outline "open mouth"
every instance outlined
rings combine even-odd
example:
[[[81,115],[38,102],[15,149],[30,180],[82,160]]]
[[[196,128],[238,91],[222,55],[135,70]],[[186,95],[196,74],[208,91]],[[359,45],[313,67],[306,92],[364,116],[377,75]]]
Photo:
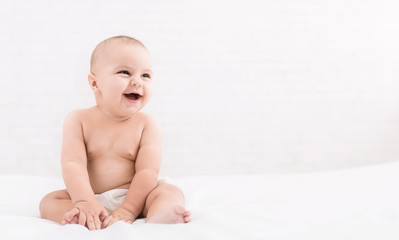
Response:
[[[130,100],[134,101],[139,100],[142,96],[139,94],[134,93],[130,93],[128,94],[124,94],[124,96]]]

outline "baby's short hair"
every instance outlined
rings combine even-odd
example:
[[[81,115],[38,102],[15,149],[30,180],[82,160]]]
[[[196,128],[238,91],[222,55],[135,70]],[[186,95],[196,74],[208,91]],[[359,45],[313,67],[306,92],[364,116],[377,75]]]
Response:
[[[93,51],[91,56],[90,65],[90,72],[94,71],[93,70],[93,67],[97,58],[99,57],[100,53],[104,48],[107,44],[123,43],[130,44],[136,44],[146,49],[145,45],[140,41],[134,38],[127,36],[123,35],[119,35],[117,36],[111,37],[100,42]]]

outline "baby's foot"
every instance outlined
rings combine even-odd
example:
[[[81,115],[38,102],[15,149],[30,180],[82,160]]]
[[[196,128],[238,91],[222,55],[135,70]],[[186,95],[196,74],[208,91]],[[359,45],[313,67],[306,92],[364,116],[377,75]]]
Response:
[[[70,224],[78,224],[79,219],[78,214],[79,216],[79,209],[75,207],[70,211],[65,213],[64,216],[64,220],[61,221],[62,226],[63,225]]]
[[[191,221],[191,213],[182,206],[176,206],[173,208],[169,209],[155,213],[153,217],[146,222],[151,223],[155,223],[170,224],[183,223],[187,223]]]

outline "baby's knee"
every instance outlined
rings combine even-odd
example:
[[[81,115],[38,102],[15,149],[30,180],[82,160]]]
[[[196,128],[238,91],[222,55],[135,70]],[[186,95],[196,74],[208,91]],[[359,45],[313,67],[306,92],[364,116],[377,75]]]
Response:
[[[39,204],[39,207],[40,215],[43,219],[44,218],[46,217],[46,211],[48,203],[51,197],[51,196],[52,195],[48,194],[44,196],[41,200]]]
[[[48,205],[55,199],[55,195],[54,192],[50,192],[52,193],[49,193],[42,198],[39,205],[40,214],[42,218],[46,218],[46,210],[48,209]]]
[[[56,201],[59,199],[70,199],[70,197],[66,190],[61,190],[57,191],[51,192],[45,195],[41,200],[39,206],[39,210],[42,218],[46,218],[46,214],[48,209],[52,207],[50,206],[55,203],[53,202]]]
[[[42,198],[40,203],[41,205],[44,204],[49,201],[56,199],[60,199],[62,196],[63,195],[62,190],[58,191],[51,192],[47,194]]]
[[[159,188],[161,194],[170,194],[176,196],[183,197],[184,199],[184,195],[181,189],[178,187],[174,185],[168,183],[164,183],[160,186],[160,190]]]

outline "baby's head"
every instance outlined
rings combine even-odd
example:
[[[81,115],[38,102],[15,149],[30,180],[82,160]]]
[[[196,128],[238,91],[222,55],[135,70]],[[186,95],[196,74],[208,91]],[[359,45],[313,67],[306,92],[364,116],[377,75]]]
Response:
[[[149,100],[152,94],[152,64],[150,56],[144,45],[139,41],[133,38],[125,36],[117,36],[105,40],[99,43],[92,53],[90,65],[90,73],[88,77],[89,83],[95,95],[97,106],[108,114],[118,118],[125,118],[131,116],[143,108]]]

